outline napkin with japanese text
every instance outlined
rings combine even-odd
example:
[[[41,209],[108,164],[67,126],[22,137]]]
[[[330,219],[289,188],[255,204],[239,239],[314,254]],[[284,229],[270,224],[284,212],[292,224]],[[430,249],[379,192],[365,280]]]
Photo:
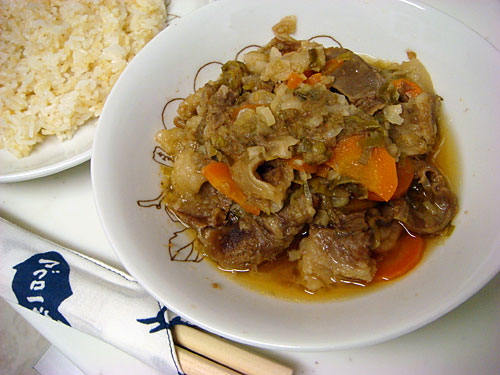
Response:
[[[167,309],[150,296],[131,276],[89,257],[41,238],[0,218],[0,295],[8,301],[18,304],[47,317],[99,338],[109,343],[166,374],[183,374],[177,359],[170,329],[173,324],[185,324],[179,317],[170,321]]]

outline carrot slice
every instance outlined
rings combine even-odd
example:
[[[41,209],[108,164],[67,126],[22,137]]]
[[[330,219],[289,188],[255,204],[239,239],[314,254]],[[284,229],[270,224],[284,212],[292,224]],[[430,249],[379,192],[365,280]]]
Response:
[[[311,174],[316,173],[317,169],[318,171],[318,166],[316,165],[305,163],[303,158],[300,156],[295,156],[287,160],[287,164],[291,166],[294,169],[300,171],[304,171]]]
[[[325,163],[334,169],[341,175],[349,177],[358,181],[370,191],[381,197],[385,201],[389,201],[397,188],[398,182],[395,159],[390,155],[384,147],[375,147],[371,150],[371,154],[366,164],[359,163],[363,150],[361,143],[365,137],[362,133],[341,139],[334,148],[332,158]]]
[[[415,97],[422,93],[423,91],[421,87],[415,83],[409,80],[402,78],[395,80],[391,82],[396,88],[396,89],[409,97]]]
[[[332,73],[339,68],[344,64],[344,60],[334,58],[327,61],[326,62],[324,67],[322,71],[324,75],[325,74],[330,74]]]
[[[247,198],[241,189],[232,178],[229,167],[224,163],[212,161],[209,164],[202,168],[202,174],[215,189],[240,205],[245,211],[256,215],[260,215],[260,209],[257,207],[247,202]]]
[[[396,164],[398,183],[397,187],[391,199],[396,199],[401,197],[405,195],[412,182],[414,177],[415,169],[414,165],[411,159],[405,158]],[[376,201],[382,201],[384,200],[374,193],[370,192],[368,194],[368,199]]]
[[[296,88],[305,80],[304,76],[297,73],[296,72],[292,72],[289,76],[287,82],[287,87],[290,89],[294,89]]]
[[[405,195],[412,182],[414,178],[415,172],[415,168],[414,164],[411,159],[405,158],[397,164],[398,185],[392,199],[399,198]]]
[[[411,236],[406,233],[401,236],[395,248],[387,253],[381,260],[377,262],[377,271],[374,277],[373,281],[388,281],[404,275],[416,266],[421,260],[423,255],[425,242],[423,238],[418,236]]]
[[[311,85],[314,85],[320,82],[321,82],[322,78],[323,77],[321,73],[315,73],[305,80],[304,83]]]

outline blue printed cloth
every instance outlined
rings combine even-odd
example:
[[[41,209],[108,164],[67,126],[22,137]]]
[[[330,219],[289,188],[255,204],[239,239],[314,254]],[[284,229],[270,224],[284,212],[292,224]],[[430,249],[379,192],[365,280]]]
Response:
[[[170,320],[168,310],[154,299],[129,275],[89,257],[36,236],[0,218],[0,295],[7,300],[25,307],[47,317],[99,338],[109,343],[166,374],[183,374],[175,354],[170,327],[175,324],[187,324],[177,317]],[[215,0],[167,0],[168,20],[167,26],[192,11]]]
[[[175,353],[170,326],[183,323],[178,316],[170,321],[167,309],[150,296],[130,275],[89,257],[46,240],[22,229],[0,218],[0,295],[5,299],[59,322],[101,339],[109,343],[166,374],[183,374]]]

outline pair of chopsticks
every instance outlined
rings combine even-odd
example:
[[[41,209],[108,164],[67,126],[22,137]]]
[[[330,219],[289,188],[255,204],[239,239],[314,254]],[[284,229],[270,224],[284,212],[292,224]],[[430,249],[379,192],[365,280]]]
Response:
[[[176,346],[176,350],[178,359],[183,371],[189,375],[293,375],[292,369],[283,365],[245,350],[228,341],[195,328],[183,325],[175,325],[172,329]]]

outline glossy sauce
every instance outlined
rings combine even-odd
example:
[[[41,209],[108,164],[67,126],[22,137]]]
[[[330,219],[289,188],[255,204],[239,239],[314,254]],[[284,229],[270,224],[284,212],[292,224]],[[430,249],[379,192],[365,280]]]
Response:
[[[306,302],[309,301],[324,301],[337,300],[345,298],[350,298],[364,294],[368,290],[372,290],[375,284],[367,286],[360,283],[356,285],[355,283],[347,281],[328,288],[323,288],[313,293],[305,290],[303,286],[298,283],[297,261],[291,262],[288,259],[287,251],[276,260],[260,265],[256,270],[244,271],[234,271],[220,270],[228,277],[232,280],[252,290],[281,299]]]

